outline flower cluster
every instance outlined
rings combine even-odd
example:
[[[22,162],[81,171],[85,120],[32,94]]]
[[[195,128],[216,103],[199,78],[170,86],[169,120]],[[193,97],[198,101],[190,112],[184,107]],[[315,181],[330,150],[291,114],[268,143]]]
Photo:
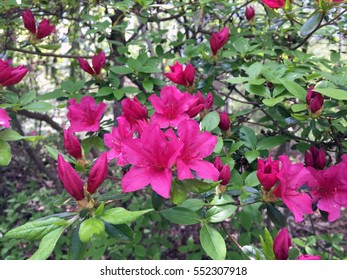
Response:
[[[319,209],[328,213],[328,221],[333,223],[340,215],[340,209],[347,206],[347,178],[344,173],[347,167],[347,155],[342,156],[342,162],[324,169],[326,161],[324,151],[312,147],[306,154],[306,163],[311,163],[306,167],[300,163],[293,164],[287,156],[280,156],[278,160],[272,160],[270,157],[266,160],[258,159],[258,167],[257,176],[264,189],[264,198],[267,199],[273,195],[277,198],[281,198],[285,204],[293,214],[296,222],[302,222],[304,214],[313,214],[312,204],[316,204]]]
[[[118,165],[123,166],[128,164],[132,166],[122,179],[122,187],[125,192],[130,192],[138,190],[150,185],[154,191],[164,198],[169,198],[173,175],[177,173],[177,179],[182,180],[196,177],[217,181],[221,175],[227,173],[225,170],[220,172],[213,164],[203,159],[212,154],[218,139],[209,132],[201,132],[198,122],[190,117],[199,113],[199,111],[211,106],[211,102],[206,102],[200,92],[195,95],[180,91],[174,86],[165,86],[161,91],[159,96],[154,94],[148,97],[155,111],[149,119],[147,110],[136,98],[132,100],[128,98],[122,101],[123,115],[117,119],[119,125],[114,127],[111,133],[104,135],[105,145],[111,149],[108,153],[108,159],[116,159]],[[197,100],[201,102],[199,107]]]

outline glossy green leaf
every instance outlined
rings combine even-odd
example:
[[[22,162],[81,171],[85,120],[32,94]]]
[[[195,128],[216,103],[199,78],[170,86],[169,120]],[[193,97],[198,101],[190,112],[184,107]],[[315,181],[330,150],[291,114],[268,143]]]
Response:
[[[206,214],[206,216],[205,218],[207,222],[216,223],[221,222],[228,218],[234,213],[237,208],[237,206],[231,204],[227,204],[227,205],[218,206],[214,206],[209,209]]]
[[[113,238],[118,239],[116,240],[131,241],[133,240],[133,232],[131,228],[127,225],[125,224],[113,225],[106,222],[104,222],[105,226],[106,233]]]
[[[274,260],[275,258],[274,252],[273,249],[273,241],[272,237],[267,228],[265,228],[264,231],[264,237],[262,236],[260,236],[262,247],[262,251],[264,255],[267,260]]]
[[[262,251],[257,248],[256,247],[251,245],[246,245],[248,246],[243,246],[242,249],[243,253],[248,256],[251,260],[264,260],[266,259]]]
[[[243,140],[243,141],[248,147],[255,148],[257,143],[257,140],[255,132],[250,128],[245,126],[241,126],[239,130],[241,140]]]
[[[195,212],[196,211],[200,210],[202,208],[206,205],[206,203],[200,199],[196,199],[192,198],[194,199],[188,199],[183,202],[180,206],[181,207],[187,208]]]
[[[11,148],[9,144],[1,139],[0,140],[0,166],[6,166],[10,163],[12,156],[11,152]]]
[[[180,185],[181,184],[190,191],[194,193],[204,193],[213,189],[217,186],[218,186],[220,182],[211,182],[211,183],[200,181],[202,180],[194,179],[186,179],[188,180],[184,180],[180,181]]]
[[[347,91],[345,90],[338,89],[332,88],[315,88],[315,91],[320,93],[324,95],[332,98],[338,100],[347,100]]]
[[[248,163],[251,163],[258,158],[260,153],[258,152],[260,151],[254,150],[252,151],[246,151],[245,154],[245,158],[247,159]]]
[[[177,205],[181,204],[182,202],[186,200],[187,196],[187,189],[178,181],[173,181],[171,185],[170,195],[171,195],[172,202]]]
[[[226,245],[224,240],[221,234],[214,228],[206,224],[204,225],[203,225],[200,231],[200,241],[203,248],[208,255],[214,260],[224,260],[226,256]]]
[[[129,74],[134,72],[133,71],[131,68],[130,68],[126,66],[113,66],[115,67],[111,67],[110,70],[111,71],[116,74],[123,75]]]
[[[20,97],[19,102],[21,105],[25,105],[29,103],[34,100],[36,96],[36,92],[33,90],[26,92],[25,94]]]
[[[93,235],[98,235],[102,234],[105,230],[104,222],[99,219],[95,218],[89,218],[81,223],[79,231],[79,236],[81,241],[85,243],[89,241]]]
[[[267,212],[270,219],[277,227],[282,228],[286,226],[286,219],[284,215],[276,208],[271,204],[267,204],[266,209],[267,207]]]
[[[299,99],[304,102],[306,102],[306,97],[307,91],[298,84],[296,82],[287,80],[288,79],[281,78],[280,81],[289,92],[290,93],[295,97]]]
[[[270,137],[267,137],[257,142],[257,149],[260,150],[267,150],[273,148],[282,144],[288,140],[289,139],[285,136],[274,136]]]
[[[218,113],[215,111],[208,113],[203,119],[201,122],[201,126],[202,130],[207,131],[211,131],[218,127],[220,121],[220,117]]]
[[[159,211],[161,215],[171,222],[177,224],[185,225],[189,225],[196,224],[200,222],[200,218],[197,214],[197,213],[187,208],[176,206],[178,207],[174,207],[167,209]]]
[[[307,36],[315,30],[319,25],[322,19],[323,15],[323,13],[321,13],[317,11],[318,12],[314,12],[304,23],[300,30],[300,34],[302,37],[306,37]]]
[[[36,102],[35,102],[22,107],[22,109],[30,111],[43,112],[48,111],[54,108],[52,104],[46,102],[40,101]]]
[[[69,255],[70,259],[75,260],[80,260],[84,259],[84,255],[86,251],[86,243],[83,243],[80,239],[79,235],[79,231],[80,225],[79,226],[75,228],[73,232],[71,237],[71,241],[69,251]]]
[[[150,209],[138,211],[129,211],[125,209],[120,207],[116,207],[116,208],[109,209],[105,211],[104,212],[100,217],[103,220],[111,224],[117,225],[118,224],[123,224],[135,221],[136,219],[149,212],[153,211],[153,209]]]

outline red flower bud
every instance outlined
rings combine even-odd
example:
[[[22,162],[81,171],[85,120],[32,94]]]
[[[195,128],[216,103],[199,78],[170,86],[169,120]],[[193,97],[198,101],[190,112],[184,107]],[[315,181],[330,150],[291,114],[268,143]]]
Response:
[[[269,190],[277,183],[278,179],[277,174],[279,171],[279,161],[277,160],[272,161],[271,157],[269,156],[267,160],[258,159],[258,163],[257,172],[256,174],[258,179],[264,188],[265,190]]]
[[[82,69],[89,74],[93,76],[96,76],[100,74],[101,72],[101,70],[104,66],[106,62],[106,57],[104,52],[102,50],[99,54],[95,54],[92,59],[92,61],[93,69],[90,65],[86,60],[80,57],[78,58],[77,59],[80,65],[81,70]]]
[[[165,73],[165,75],[168,79],[177,84],[185,86],[191,86],[194,84],[195,70],[195,69],[192,64],[189,63],[185,68],[185,70],[183,70],[183,65],[180,64],[176,61],[173,66],[170,66],[171,73]]]
[[[306,106],[308,111],[315,117],[320,115],[323,109],[324,99],[322,95],[320,93],[313,91],[314,87],[315,86],[311,86],[307,93],[306,98]]]
[[[10,86],[19,83],[27,73],[28,69],[23,66],[19,66],[15,68],[9,66],[8,61],[4,61],[0,58],[0,85],[5,86]]]
[[[24,11],[22,11],[22,16],[25,28],[29,30],[31,33],[36,34],[36,26],[35,19],[30,9],[28,8],[26,12]]]
[[[107,153],[105,152],[100,155],[100,156],[95,163],[93,167],[90,172],[87,184],[87,189],[90,194],[93,194],[97,189],[105,180],[106,179],[108,174],[108,170]]]
[[[218,171],[221,171],[223,168],[223,164],[219,156],[217,156],[214,162],[214,166],[216,167]]]
[[[254,6],[250,6],[246,7],[246,11],[245,14],[247,20],[250,21],[255,17],[255,11],[253,7]]]
[[[322,149],[318,149],[313,146],[311,146],[309,150],[306,151],[305,156],[305,162],[307,166],[309,166],[313,167],[317,169],[324,169],[324,168],[326,164],[326,155],[324,150]]]
[[[231,172],[230,167],[227,163],[222,169],[220,172],[218,180],[222,180],[221,185],[224,185],[225,186],[229,184],[231,177]]]
[[[84,197],[84,192],[83,187],[84,185],[81,179],[77,173],[70,164],[71,163],[66,162],[63,157],[59,154],[58,157],[58,176],[62,182],[67,192],[77,200],[82,200]]]
[[[229,28],[225,27],[221,30],[221,31],[216,33],[212,33],[211,37],[210,38],[210,45],[213,55],[216,55],[219,50],[227,43],[229,34]]]
[[[64,130],[64,146],[70,155],[74,157],[76,159],[82,158],[83,157],[82,153],[82,149],[79,141],[77,137],[67,130]]]
[[[204,104],[205,109],[208,110],[212,108],[213,104],[213,96],[211,92],[207,94]]]
[[[38,25],[37,34],[37,39],[41,39],[46,37],[50,35],[55,30],[55,26],[54,25],[50,25],[50,21],[49,20],[44,18]]]
[[[225,131],[226,131],[230,129],[230,120],[228,114],[225,112],[221,113],[219,113],[220,117],[220,122],[218,126],[219,126],[219,128]]]
[[[288,259],[289,249],[292,244],[291,239],[291,238],[289,235],[287,228],[282,228],[277,235],[274,240],[273,248],[276,260],[286,260]]]

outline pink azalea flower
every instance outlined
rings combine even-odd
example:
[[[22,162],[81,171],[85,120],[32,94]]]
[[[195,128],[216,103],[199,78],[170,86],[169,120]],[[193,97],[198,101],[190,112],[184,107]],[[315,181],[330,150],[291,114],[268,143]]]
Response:
[[[122,187],[125,192],[132,192],[143,188],[150,184],[153,190],[161,196],[165,198],[169,198],[172,178],[172,173],[171,168],[182,148],[183,144],[175,137],[168,140],[164,132],[161,131],[158,124],[152,124],[142,132],[140,138],[136,139],[129,139],[124,141],[122,145],[122,152],[124,157],[129,163],[133,165],[129,171],[124,176],[122,180]]]
[[[326,155],[324,150],[322,149],[318,149],[313,146],[311,146],[309,150],[306,151],[305,156],[305,162],[307,166],[309,166],[313,167],[317,169],[324,169],[324,168],[326,165]]]
[[[262,0],[262,2],[270,8],[282,8],[285,4],[285,0]]]
[[[179,85],[182,85],[188,87],[188,86],[192,86],[194,82],[195,73],[195,69],[192,64],[188,63],[184,70],[183,69],[183,65],[182,65],[176,61],[173,66],[170,66],[171,73],[165,73],[165,76],[170,80],[175,83]]]
[[[101,70],[104,66],[106,62],[106,57],[104,52],[102,51],[98,54],[94,54],[93,58],[92,59],[92,63],[93,69],[86,60],[80,57],[77,59],[79,63],[81,68],[86,72],[93,76],[97,76],[100,75],[101,71]]]
[[[137,129],[137,123],[138,125],[139,121],[143,121],[147,122],[148,114],[147,108],[139,102],[139,101],[136,96],[132,99],[128,98],[123,99],[121,103],[123,112],[122,116],[125,117],[131,126],[135,126]]]
[[[176,162],[179,180],[194,178],[194,176],[191,170],[195,171],[198,177],[217,181],[219,177],[219,172],[213,164],[203,159],[212,153],[217,143],[217,137],[212,135],[210,132],[200,132],[199,124],[193,120],[186,120],[179,123],[178,128],[178,135],[180,140],[184,145],[179,156],[177,158]]]
[[[19,66],[14,68],[10,66],[9,65],[8,61],[4,61],[0,58],[0,85],[5,86],[10,86],[19,83],[27,73],[28,69],[23,66]]]
[[[97,106],[95,99],[90,96],[85,96],[81,99],[80,103],[76,103],[76,99],[70,99],[68,108],[69,112],[68,112],[67,116],[71,124],[70,128],[68,129],[71,133],[83,131],[94,132],[99,130],[100,120],[106,108],[106,103],[100,102]]]
[[[321,260],[321,257],[318,255],[301,255],[295,260]]]
[[[275,255],[276,260],[287,260],[288,258],[289,253],[289,249],[292,244],[291,238],[288,232],[287,228],[284,228],[280,230],[274,240],[273,246],[273,250]]]
[[[328,221],[332,222],[338,219],[340,216],[341,207],[347,207],[347,181],[346,172],[347,166],[343,161],[337,165],[331,166],[325,170],[317,170],[311,167],[306,168],[312,173],[314,180],[310,182],[309,186],[313,189],[312,194],[314,198],[314,201],[318,201],[316,206],[320,209],[328,213]]]
[[[301,164],[292,164],[288,157],[289,156],[280,156],[279,158],[282,165],[281,169],[277,175],[280,182],[278,186],[274,189],[273,193],[278,197],[282,199],[284,203],[289,209],[293,213],[295,222],[300,222],[304,220],[303,217],[304,214],[313,214],[312,205],[312,200],[308,193],[298,191],[303,186],[312,184],[313,178],[309,170],[308,170]]]
[[[117,165],[122,166],[123,166],[128,163],[124,158],[122,152],[122,144],[125,140],[134,138],[133,137],[134,131],[135,130],[131,128],[131,126],[125,117],[118,117],[117,119],[118,123],[118,127],[114,127],[112,131],[112,133],[108,133],[104,135],[104,139],[105,145],[112,149],[107,153],[107,157],[108,161],[113,160],[111,159],[117,158]]]
[[[11,119],[8,115],[6,111],[4,109],[0,108],[0,126],[7,128],[10,126],[10,122],[9,122]]]
[[[261,183],[265,190],[270,190],[278,181],[277,173],[279,172],[279,162],[280,161],[276,160],[273,161],[269,155],[267,160],[259,159],[258,160],[258,165],[257,172],[256,174],[259,181]]]
[[[213,98],[212,93],[208,93],[205,99],[204,98],[200,91],[199,90],[196,94],[191,96],[191,100],[189,110],[188,108],[187,113],[191,119],[192,118],[193,118],[203,110],[209,110],[213,105]]]
[[[170,126],[175,128],[183,120],[189,119],[189,116],[187,112],[194,100],[190,94],[186,92],[181,92],[174,86],[166,86],[162,88],[160,93],[160,97],[154,94],[147,99],[152,103],[155,113],[151,117],[151,123],[158,123],[161,128],[165,128]]]
[[[49,20],[44,18],[38,25],[37,32],[37,39],[41,39],[46,37],[50,35],[55,30],[55,26],[54,25],[50,25],[50,21]]]

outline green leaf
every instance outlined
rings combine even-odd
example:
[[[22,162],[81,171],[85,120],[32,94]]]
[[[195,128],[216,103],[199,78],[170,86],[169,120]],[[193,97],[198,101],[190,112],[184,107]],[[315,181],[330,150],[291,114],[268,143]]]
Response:
[[[61,83],[61,88],[67,92],[73,94],[78,92],[82,89],[84,85],[84,81],[82,80],[74,82],[71,80],[67,80]]]
[[[300,86],[300,85],[293,81],[290,81],[286,79],[283,78],[279,80],[289,92],[290,93],[295,97],[299,99],[304,102],[306,102],[306,95],[307,93],[305,89]]]
[[[18,227],[11,230],[5,234],[5,237],[12,238],[31,240],[38,240],[42,239],[45,235],[54,230],[67,223],[67,221],[59,218],[52,217],[52,218],[36,220],[31,222],[28,222],[23,225]]]
[[[315,30],[319,25],[322,19],[323,15],[323,13],[318,12],[314,12],[305,22],[303,26],[301,27],[300,34],[302,37],[306,37],[307,36]]]
[[[104,222],[105,226],[105,229],[108,235],[109,235],[113,238],[118,239],[116,240],[131,241],[133,240],[133,232],[131,228],[127,225],[126,224],[114,225]]]
[[[19,133],[13,130],[7,129],[6,130],[0,131],[0,139],[4,141],[15,141],[19,140],[23,138]]]
[[[186,200],[187,196],[187,190],[183,185],[176,181],[173,181],[171,187],[170,193],[171,197],[173,203],[177,205],[181,204],[182,202]]]
[[[196,224],[200,222],[200,218],[197,214],[197,213],[187,208],[176,206],[178,207],[174,207],[160,211],[160,214],[164,216],[165,218],[171,222],[176,224],[187,225],[191,225]]]
[[[286,219],[284,215],[276,208],[271,204],[267,204],[266,206],[268,215],[270,219],[277,227],[282,228],[286,226]]]
[[[190,191],[194,193],[204,193],[213,189],[217,186],[218,186],[220,182],[213,182],[209,183],[201,181],[197,179],[186,179],[188,180],[184,180],[180,181],[180,185],[181,184]]]
[[[100,217],[103,220],[111,224],[117,225],[118,224],[123,224],[135,221],[136,219],[140,217],[146,213],[153,211],[153,209],[149,209],[138,211],[129,211],[125,209],[120,207],[116,207],[105,211]]]
[[[250,128],[245,126],[241,126],[239,130],[241,140],[243,140],[247,146],[251,148],[255,148],[257,143],[257,140],[255,132]]]
[[[75,260],[82,260],[86,251],[86,244],[81,241],[79,235],[80,224],[74,230],[72,234],[70,246],[69,251],[69,255],[70,259]]]
[[[296,248],[292,247],[291,247],[289,251],[288,258],[288,260],[295,260],[299,257],[300,253],[300,250]]]
[[[22,109],[30,111],[33,111],[42,112],[50,110],[54,108],[52,104],[41,101],[38,101],[22,107]]]
[[[221,205],[230,204],[234,202],[234,201],[230,195],[226,194],[221,194],[223,195],[216,195],[213,199],[209,204],[212,205]]]
[[[202,130],[207,131],[211,131],[218,127],[218,126],[220,122],[220,118],[219,114],[215,111],[208,113],[203,119],[201,122],[201,126]]]
[[[251,172],[246,178],[245,181],[245,185],[248,187],[253,187],[259,185],[259,181],[256,175],[257,171],[255,171]]]
[[[183,207],[191,210],[195,212],[196,211],[200,210],[202,208],[206,205],[206,203],[200,199],[186,199],[181,205],[180,203],[180,207]]]
[[[159,67],[153,66],[144,66],[140,68],[139,71],[139,72],[148,73],[161,73],[162,71]]]
[[[105,146],[103,139],[97,136],[91,136],[81,141],[81,145],[85,154],[89,153],[89,152],[93,146],[94,147],[100,150],[104,150]]]
[[[263,252],[254,246],[250,245],[246,245],[248,246],[243,246],[242,249],[243,253],[248,256],[251,260],[265,260],[265,256],[264,256]]]
[[[113,94],[113,89],[110,87],[104,87],[100,88],[100,89],[96,95],[96,97],[105,96],[107,96]]]
[[[246,73],[247,73],[249,77],[254,79],[258,77],[262,70],[263,65],[259,62],[256,62],[251,65],[247,70],[246,68]],[[265,81],[266,80],[262,81],[265,82]]]
[[[47,100],[56,99],[62,97],[66,95],[66,93],[64,93],[61,89],[57,89],[53,91],[52,92],[46,93],[42,95],[37,96],[36,100]]]
[[[273,241],[272,237],[267,228],[265,228],[264,231],[264,239],[261,235],[260,237],[262,246],[262,252],[263,252],[266,259],[269,260],[274,260],[275,258],[274,252],[273,249]]]
[[[151,93],[153,90],[153,84],[152,80],[147,80],[143,82],[143,86],[147,92]]]
[[[81,223],[79,231],[79,236],[81,241],[85,243],[89,241],[94,234],[96,235],[100,235],[101,234],[105,231],[105,227],[103,221],[99,220],[101,219],[93,218],[89,218]]]
[[[1,139],[0,140],[0,166],[6,166],[10,163],[12,155],[11,152],[11,148],[9,144]]]
[[[287,141],[288,138],[285,136],[275,136],[271,137],[268,137],[261,140],[257,143],[257,149],[260,150],[268,150],[275,147],[280,145]]]
[[[266,106],[271,107],[275,106],[276,104],[281,103],[284,99],[284,97],[282,96],[279,97],[266,99],[263,99],[262,101]]]
[[[112,67],[111,66],[110,71],[116,74],[123,75],[129,74],[134,72],[133,71],[131,68],[130,68],[126,66],[114,66],[116,67]]]
[[[45,145],[45,147],[47,151],[52,158],[52,159],[57,160],[59,152],[54,148],[51,147],[47,145]],[[73,162],[70,158],[62,154],[63,158],[67,161],[69,162]]]
[[[207,211],[206,216],[206,221],[213,223],[216,223],[221,222],[228,218],[234,213],[237,208],[237,206],[231,204],[227,204],[229,205],[215,206],[212,207]]]
[[[236,84],[247,82],[250,79],[247,77],[235,77],[231,78],[224,80],[229,83]]]
[[[299,104],[295,104],[291,106],[292,111],[295,113],[303,111],[307,110],[306,109],[306,104],[301,103]]]
[[[226,256],[226,245],[224,240],[221,234],[214,228],[210,226],[205,224],[201,229],[200,232],[200,241],[202,246],[205,251],[212,259],[217,260],[224,260]]]
[[[57,242],[64,231],[66,227],[61,227],[52,231],[43,237],[41,241],[38,250],[28,259],[31,260],[43,260],[47,259],[53,250]]]
[[[13,104],[17,104],[19,100],[19,98],[17,94],[11,91],[4,91],[3,93],[2,91],[3,98],[9,103]]]
[[[121,200],[129,198],[132,195],[129,193],[125,193],[121,190],[120,189],[116,189],[114,190],[108,191],[104,194],[101,195],[97,197],[96,202],[99,202],[113,200]]]
[[[347,100],[347,91],[345,90],[330,88],[315,88],[314,91],[318,92],[324,95],[332,98],[338,100]]]
[[[258,158],[260,153],[258,152],[260,151],[254,150],[252,151],[246,151],[245,153],[245,157],[249,163],[251,163],[256,159]]]
[[[30,90],[32,91],[29,91],[20,97],[19,102],[19,104],[24,105],[28,104],[29,103],[34,100],[36,96],[36,92],[34,90]]]
[[[215,153],[219,154],[222,150],[224,144],[223,139],[222,137],[218,136],[217,137],[218,141],[213,151]]]
[[[234,143],[230,146],[228,153],[230,155],[237,151],[238,149],[244,145],[244,142],[243,141],[239,141]]]

